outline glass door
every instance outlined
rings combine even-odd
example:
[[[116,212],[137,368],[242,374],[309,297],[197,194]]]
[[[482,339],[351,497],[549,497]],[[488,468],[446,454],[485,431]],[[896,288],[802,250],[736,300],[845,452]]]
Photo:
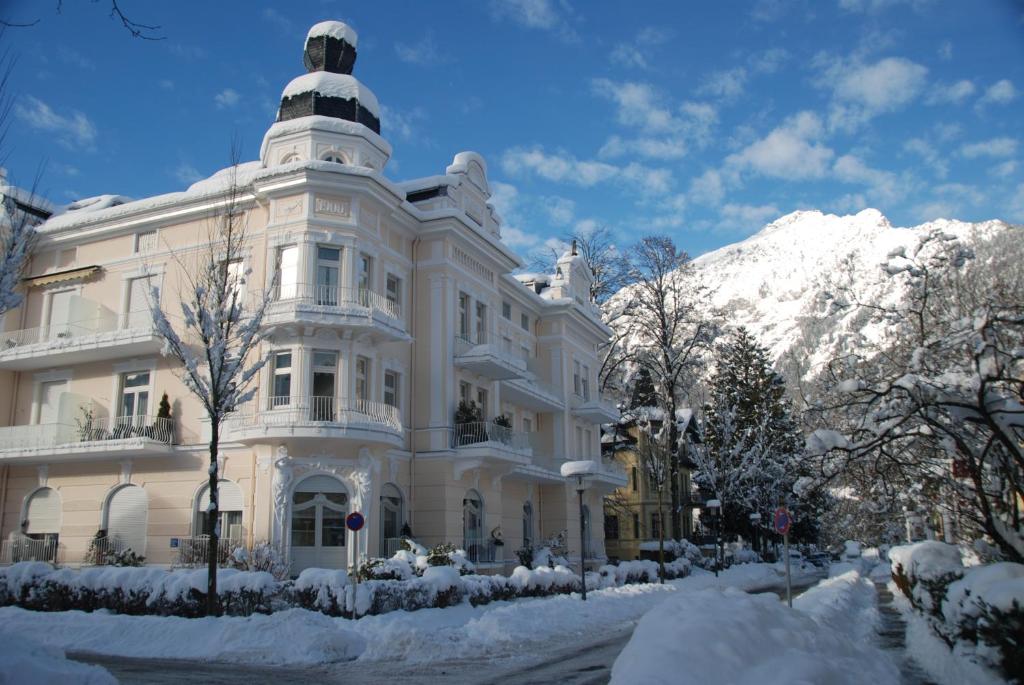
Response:
[[[316,304],[326,306],[339,306],[339,284],[341,249],[337,248],[318,246],[317,251],[317,261]]]
[[[114,438],[120,438],[132,437],[133,428],[143,426],[147,420],[150,376],[148,371],[122,374],[120,400],[118,407],[118,415],[114,429]]]
[[[311,405],[311,420],[330,422],[336,420],[335,409],[337,353],[329,351],[314,351],[313,356],[312,390]]]

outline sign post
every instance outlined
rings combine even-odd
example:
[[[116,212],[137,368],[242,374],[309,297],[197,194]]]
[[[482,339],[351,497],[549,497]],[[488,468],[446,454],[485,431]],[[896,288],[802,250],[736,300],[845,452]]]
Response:
[[[346,528],[352,532],[352,545],[355,561],[355,566],[353,586],[353,600],[352,605],[353,619],[358,618],[357,600],[359,577],[359,558],[358,533],[364,526],[365,520],[362,514],[358,511],[354,511],[346,516],[345,522]]]
[[[792,608],[792,593],[790,557],[788,535],[791,523],[791,516],[785,506],[780,506],[774,513],[773,520],[775,531],[783,535],[784,541],[784,546],[787,592],[787,602],[789,607]]]

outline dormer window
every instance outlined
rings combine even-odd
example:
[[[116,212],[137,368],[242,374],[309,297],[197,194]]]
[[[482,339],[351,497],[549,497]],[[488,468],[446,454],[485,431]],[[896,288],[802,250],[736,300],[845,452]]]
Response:
[[[300,161],[300,156],[296,153],[292,152],[285,155],[281,160],[280,164],[284,165]]]
[[[340,164],[347,164],[347,160],[343,157],[341,153],[337,151],[329,151],[322,156],[321,159],[323,161]]]

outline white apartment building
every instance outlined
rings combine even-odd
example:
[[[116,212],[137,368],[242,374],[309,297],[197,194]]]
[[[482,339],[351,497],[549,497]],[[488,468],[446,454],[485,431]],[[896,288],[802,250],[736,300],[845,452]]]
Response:
[[[266,357],[255,398],[232,413],[220,442],[222,534],[230,545],[266,540],[283,549],[295,573],[306,567],[343,568],[360,557],[392,555],[406,525],[421,544],[456,543],[487,571],[516,562],[515,550],[566,530],[571,558],[604,559],[602,497],[627,482],[623,472],[608,462],[585,493],[586,540],[580,541],[576,491],[558,473],[562,461],[600,458],[600,423],[616,420],[618,412],[596,392],[600,345],[611,335],[588,296],[591,274],[581,258],[566,253],[552,275],[514,275],[523,263],[501,240],[501,221],[491,204],[486,162],[475,152],[462,152],[438,175],[395,184],[382,174],[392,148],[380,134],[378,101],[351,73],[358,48],[355,32],[340,22],[323,22],[310,29],[303,56],[308,72],[286,85],[277,120],[265,134],[259,158],[175,193],[134,201],[112,195],[81,202],[44,222],[24,285],[26,303],[0,321],[0,562],[39,557],[74,565],[95,560],[89,544],[133,550],[155,565],[185,564],[201,553],[206,520],[209,427],[199,401],[187,391],[153,327],[146,294],[157,285],[165,312],[177,313],[191,259],[209,247],[210,225],[234,187],[247,234],[244,263],[229,266],[248,273],[245,287],[254,296],[275,283],[264,323]],[[344,530],[344,516],[356,510],[367,519],[356,550]],[[458,415],[460,401],[479,406],[478,416]]]

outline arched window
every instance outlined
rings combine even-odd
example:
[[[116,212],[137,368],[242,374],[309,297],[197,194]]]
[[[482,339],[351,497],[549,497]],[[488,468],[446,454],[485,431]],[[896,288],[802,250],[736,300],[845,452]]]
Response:
[[[294,152],[290,152],[281,159],[280,164],[283,165],[292,163],[300,161],[300,156]]]
[[[227,480],[220,480],[218,484],[218,504],[220,523],[219,537],[240,542],[243,538],[242,522],[243,518],[243,496],[240,487],[234,482]],[[199,492],[196,499],[193,520],[193,535],[209,535],[208,521],[209,517],[207,510],[210,502],[208,485],[204,485]]]
[[[148,507],[148,497],[143,488],[135,485],[125,485],[115,490],[108,499],[106,510],[104,527],[109,538],[117,540],[124,549],[129,548],[138,555],[144,556],[147,542]]]
[[[591,518],[589,506],[583,505],[583,539],[581,545],[584,559],[588,559],[593,558],[593,553],[591,537]]]
[[[476,490],[471,489],[466,492],[463,503],[464,548],[467,552],[471,561],[479,561],[483,547],[483,520],[484,510],[482,498]]]
[[[533,512],[531,502],[528,501],[523,504],[522,529],[523,548],[530,549],[533,543]]]
[[[293,490],[290,528],[292,552],[292,571],[298,571],[310,567],[337,568],[342,567],[345,561],[346,528],[345,519],[348,513],[349,499],[345,486],[336,478],[326,475],[313,475],[299,482]]]
[[[393,483],[385,483],[382,489],[380,500],[380,555],[390,557],[400,549],[401,530],[404,518],[403,503],[403,498],[399,489]]]
[[[332,150],[325,153],[321,156],[321,160],[323,161],[341,164],[347,164],[347,160],[343,156],[341,152],[334,150]]]
[[[27,537],[38,540],[52,540],[55,545],[60,531],[62,514],[61,509],[61,498],[57,491],[48,487],[43,487],[31,494],[26,502],[23,532]]]

